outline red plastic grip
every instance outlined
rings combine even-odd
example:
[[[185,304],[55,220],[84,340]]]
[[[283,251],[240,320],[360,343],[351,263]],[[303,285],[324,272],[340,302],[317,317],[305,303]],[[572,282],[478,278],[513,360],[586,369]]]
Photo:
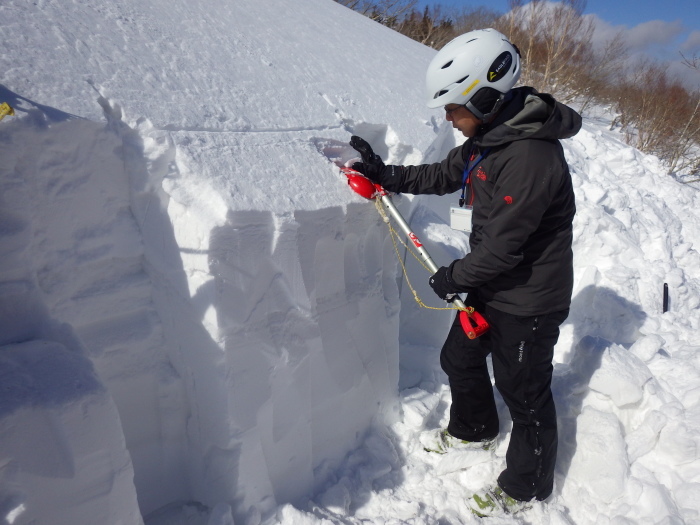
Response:
[[[359,195],[367,199],[373,199],[378,195],[385,191],[380,184],[376,184],[357,171],[349,167],[341,167],[340,169],[346,176],[348,180],[348,185]]]
[[[466,311],[465,310],[459,311],[460,322],[465,333],[469,339],[474,339],[484,334],[489,328],[488,323],[484,317],[472,307],[468,307]]]

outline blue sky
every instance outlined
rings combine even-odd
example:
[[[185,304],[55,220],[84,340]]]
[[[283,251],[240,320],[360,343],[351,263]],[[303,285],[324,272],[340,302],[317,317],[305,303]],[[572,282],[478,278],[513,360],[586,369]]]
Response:
[[[615,0],[588,0],[586,14],[595,14],[602,19],[614,25],[624,25],[628,27],[632,27],[642,23],[654,20],[661,20],[669,22],[680,21],[690,30],[700,30],[700,2],[696,0],[671,0],[664,3],[653,1]]]
[[[641,23],[656,20],[672,21],[681,20],[691,29],[700,30],[700,2],[696,0],[669,0],[663,4],[657,1],[613,0],[588,0],[585,12],[589,14],[594,14],[611,24],[632,27]],[[439,0],[433,1],[419,0],[420,6],[440,4],[459,7],[484,6],[499,11],[504,12],[508,10],[508,0],[492,0],[488,1],[474,0]]]
[[[598,17],[597,28],[597,35],[603,38],[622,30],[632,55],[645,54],[671,64],[671,72],[679,74],[700,89],[700,73],[693,72],[679,63],[681,58],[679,52],[683,52],[686,57],[700,56],[700,0],[668,0],[662,3],[655,0],[588,0],[585,13]],[[419,6],[440,4],[447,7],[452,6],[460,8],[483,6],[504,13],[508,10],[508,0],[419,0]]]

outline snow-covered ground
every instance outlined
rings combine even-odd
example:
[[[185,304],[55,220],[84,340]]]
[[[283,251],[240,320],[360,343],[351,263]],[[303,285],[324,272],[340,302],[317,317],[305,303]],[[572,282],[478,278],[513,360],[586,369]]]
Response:
[[[439,112],[424,107],[424,71],[434,52],[328,0],[124,0],[118,1],[5,0],[0,5],[1,64],[0,99],[17,110],[0,125],[0,523],[46,525],[433,524],[477,523],[466,507],[467,496],[492,481],[503,467],[509,429],[507,410],[501,401],[502,432],[496,452],[433,456],[421,450],[419,433],[446,424],[450,394],[438,362],[439,349],[451,320],[450,312],[419,308],[403,279],[389,234],[373,205],[352,193],[334,165],[354,155],[347,145],[351,133],[366,137],[389,164],[438,161],[458,140]],[[554,388],[560,422],[560,444],[554,496],[519,517],[493,519],[492,523],[592,524],[700,523],[700,254],[700,198],[698,192],[666,175],[659,161],[623,144],[602,113],[564,144],[576,188],[575,255],[576,284],[571,313],[556,349]],[[467,237],[445,225],[452,198],[399,196],[396,202],[439,265],[463,255]],[[427,305],[442,307],[427,285],[427,274],[409,255],[407,276]],[[663,283],[669,284],[670,310],[662,314]]]

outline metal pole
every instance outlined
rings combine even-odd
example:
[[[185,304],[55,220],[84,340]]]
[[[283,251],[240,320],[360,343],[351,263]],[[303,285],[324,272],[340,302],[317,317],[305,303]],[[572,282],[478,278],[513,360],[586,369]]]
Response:
[[[403,232],[411,241],[418,252],[429,269],[433,274],[438,271],[438,267],[432,259],[418,238],[406,222],[401,214],[392,202],[390,194],[381,186],[371,181],[360,173],[348,167],[341,167],[340,170],[347,177],[349,186],[359,195],[367,199],[379,199],[392,216]],[[464,312],[467,308],[457,293],[451,301],[456,307]],[[484,320],[484,327],[489,327]]]
[[[411,241],[425,263],[433,274],[438,271],[438,267],[432,259],[429,254],[413,231],[410,228],[399,211],[396,207],[388,194],[384,193],[379,195],[379,199],[392,216],[403,232]],[[457,296],[451,301],[458,309],[465,309],[466,307],[462,300]]]

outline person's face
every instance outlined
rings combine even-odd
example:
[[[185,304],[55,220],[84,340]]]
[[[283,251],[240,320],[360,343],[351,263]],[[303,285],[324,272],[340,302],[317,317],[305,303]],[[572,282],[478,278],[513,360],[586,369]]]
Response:
[[[453,128],[457,129],[462,132],[465,137],[470,138],[474,137],[481,123],[464,105],[449,104],[444,107],[446,114],[446,119],[452,123]]]

